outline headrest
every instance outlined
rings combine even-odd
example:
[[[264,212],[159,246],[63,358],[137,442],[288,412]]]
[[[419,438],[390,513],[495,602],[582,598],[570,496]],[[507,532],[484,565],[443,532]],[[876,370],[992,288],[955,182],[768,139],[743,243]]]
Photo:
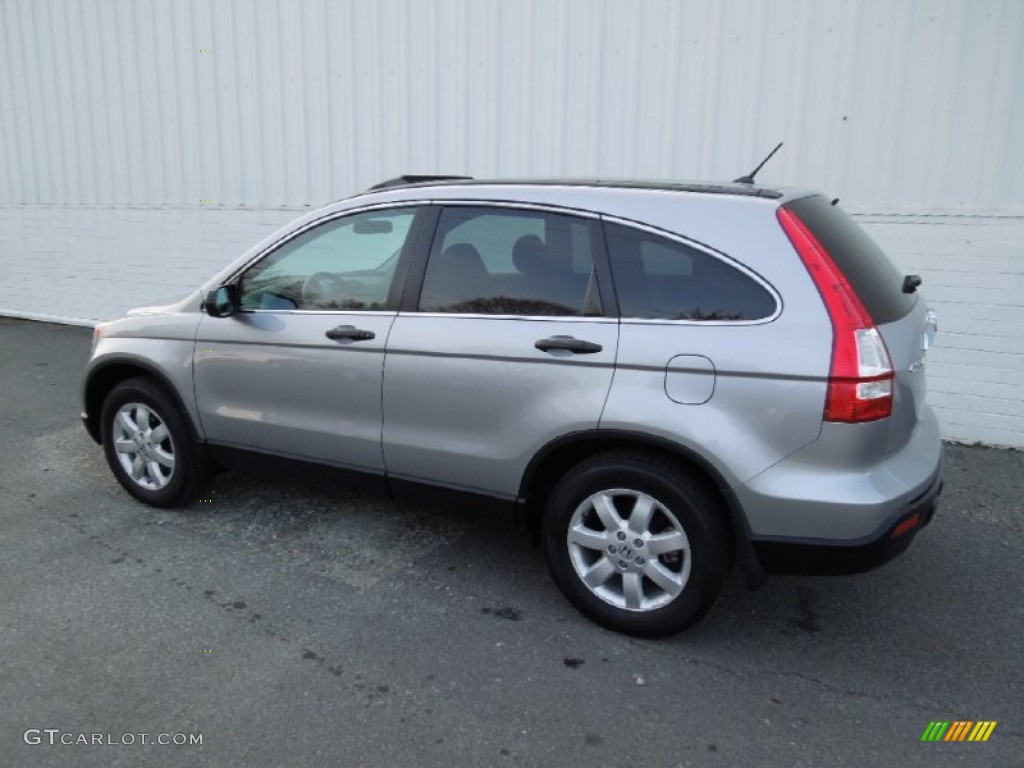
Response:
[[[466,243],[456,243],[445,249],[440,255],[439,260],[443,268],[458,272],[463,276],[487,278],[489,274],[478,251],[473,245]]]
[[[538,235],[524,235],[517,240],[513,248],[513,261],[516,268],[520,273],[533,275],[548,274],[554,271],[554,265],[550,263],[546,247]]]

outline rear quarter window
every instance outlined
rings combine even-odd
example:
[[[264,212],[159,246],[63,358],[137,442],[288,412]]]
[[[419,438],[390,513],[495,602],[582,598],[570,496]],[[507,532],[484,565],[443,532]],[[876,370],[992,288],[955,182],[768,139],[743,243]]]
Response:
[[[830,203],[825,197],[816,195],[791,202],[785,206],[799,217],[821,243],[855,290],[861,302],[876,324],[882,325],[896,321],[906,316],[916,304],[917,295],[902,293],[903,277],[884,252],[864,230],[846,213]]]
[[[769,318],[776,312],[777,304],[771,293],[752,278],[724,261],[709,254],[647,231],[608,222],[605,229],[613,280],[623,318],[701,321],[754,321]]]

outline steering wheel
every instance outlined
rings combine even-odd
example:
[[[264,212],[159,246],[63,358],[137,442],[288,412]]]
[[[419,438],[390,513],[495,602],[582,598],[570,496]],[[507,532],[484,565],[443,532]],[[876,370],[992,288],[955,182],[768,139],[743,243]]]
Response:
[[[304,282],[302,288],[302,294],[303,302],[313,303],[319,301],[341,299],[350,287],[350,282],[330,272],[318,272],[309,276]]]

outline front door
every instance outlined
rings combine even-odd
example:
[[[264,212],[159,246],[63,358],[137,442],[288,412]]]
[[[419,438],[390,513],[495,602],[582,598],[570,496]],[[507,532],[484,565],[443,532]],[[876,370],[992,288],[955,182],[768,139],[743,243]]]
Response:
[[[385,344],[394,319],[397,295],[393,285],[408,254],[406,248],[417,210],[406,206],[340,216],[299,231],[246,269],[237,280],[240,311],[227,318],[202,317],[194,351],[195,398],[205,436],[214,443],[313,460],[360,470],[382,471],[381,436],[381,389]]]

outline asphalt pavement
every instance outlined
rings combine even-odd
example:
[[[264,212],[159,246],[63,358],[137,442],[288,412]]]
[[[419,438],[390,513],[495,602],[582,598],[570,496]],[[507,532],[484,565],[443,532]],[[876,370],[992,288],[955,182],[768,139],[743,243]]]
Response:
[[[618,635],[587,622],[565,602],[547,575],[542,555],[508,522],[376,498],[292,478],[230,473],[219,478],[207,498],[181,510],[157,511],[141,506],[120,489],[79,422],[78,386],[91,339],[86,329],[0,319],[0,766],[540,766],[897,766],[1024,766],[1024,452],[948,445],[947,484],[937,517],[903,556],[875,572],[851,577],[771,579],[759,592],[749,592],[735,576],[705,621],[674,639],[647,642]],[[988,742],[921,742],[931,721],[997,721]]]

